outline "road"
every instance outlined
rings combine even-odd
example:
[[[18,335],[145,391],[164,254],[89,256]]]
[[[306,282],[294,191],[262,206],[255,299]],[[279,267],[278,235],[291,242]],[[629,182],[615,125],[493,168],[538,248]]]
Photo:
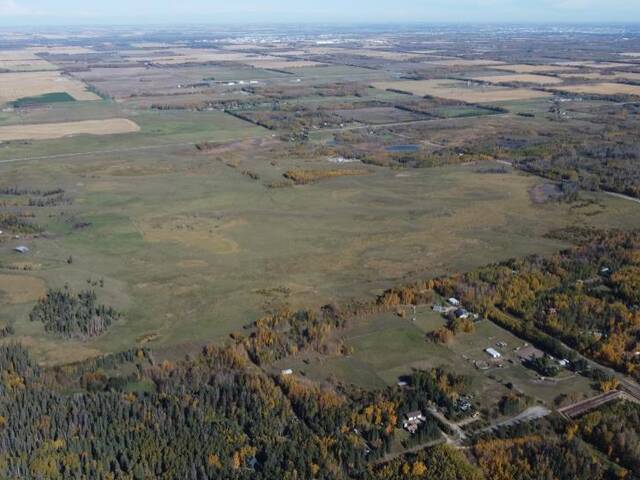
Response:
[[[618,198],[627,200],[632,202],[639,203],[640,203],[640,199],[626,195],[614,192],[607,191],[603,191],[603,193]]]
[[[481,430],[483,432],[489,432],[497,428],[518,424],[518,423],[529,422],[546,416],[550,414],[551,410],[543,406],[534,406],[528,408],[519,414],[506,420],[501,421],[491,425]]]

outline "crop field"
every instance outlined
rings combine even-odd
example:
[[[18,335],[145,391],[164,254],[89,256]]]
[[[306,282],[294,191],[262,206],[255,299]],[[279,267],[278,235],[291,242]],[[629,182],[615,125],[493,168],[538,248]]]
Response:
[[[441,79],[437,80],[410,80],[372,83],[374,87],[381,89],[389,89],[408,92],[414,95],[422,96],[426,95],[448,99],[459,100],[471,103],[480,103],[548,97],[550,93],[523,88],[508,88],[487,86],[482,84],[472,83],[455,80]]]
[[[614,95],[622,94],[625,95],[632,95],[636,96],[640,95],[640,86],[621,83],[604,82],[600,83],[596,83],[555,87],[557,89],[566,92],[580,94]]]
[[[511,75],[503,75],[481,76],[473,77],[473,79],[484,82],[495,83],[532,83],[540,85],[546,85],[564,83],[561,78],[543,75],[529,74],[515,74]]]
[[[640,73],[634,72],[615,72],[603,71],[601,72],[597,72],[569,74],[560,74],[561,78],[573,79],[577,79],[598,80],[602,81],[631,80],[636,82],[640,81]]]
[[[32,97],[40,95],[61,92],[65,92],[72,96],[75,100],[96,100],[100,98],[95,94],[87,90],[86,85],[74,79],[62,75],[58,72],[52,71],[44,71],[46,72],[4,73],[0,73],[0,104],[18,100],[25,97]]]
[[[130,120],[121,118],[113,118],[115,119],[95,120],[89,120],[74,122],[62,122],[38,124],[26,124],[11,126],[0,126],[0,141],[24,140],[29,139],[34,140],[53,139],[76,135],[109,135],[136,132],[140,130],[139,126]]]
[[[531,74],[540,73],[546,73],[562,71],[575,71],[576,68],[569,66],[547,65],[540,65],[518,64],[510,64],[506,65],[492,66],[491,68],[495,70],[501,70],[514,72],[523,74],[527,73]]]

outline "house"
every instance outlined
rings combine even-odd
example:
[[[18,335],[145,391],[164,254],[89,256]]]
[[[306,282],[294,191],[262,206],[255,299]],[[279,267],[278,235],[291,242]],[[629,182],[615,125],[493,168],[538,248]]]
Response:
[[[291,369],[285,369],[281,371],[281,375],[284,376],[288,376],[293,374],[293,370]]]
[[[463,319],[467,319],[471,315],[466,309],[462,308],[458,308],[454,313],[456,318]]]
[[[570,362],[568,359],[562,359],[558,361],[558,364],[562,367],[567,368],[569,366]]]
[[[449,304],[453,305],[454,306],[460,306],[460,301],[457,299],[453,297],[452,297],[447,300]]]
[[[457,409],[463,412],[465,412],[469,411],[472,407],[471,402],[465,397],[463,396],[458,398],[456,405]]]
[[[14,251],[23,254],[25,254],[29,252],[29,248],[25,246],[18,246],[14,248]]]
[[[403,428],[412,434],[416,432],[418,428],[426,419],[423,415],[421,411],[417,410],[419,411],[414,411],[407,413],[403,422]]]
[[[490,347],[485,349],[485,352],[494,359],[498,359],[501,358],[502,355],[496,350]]]

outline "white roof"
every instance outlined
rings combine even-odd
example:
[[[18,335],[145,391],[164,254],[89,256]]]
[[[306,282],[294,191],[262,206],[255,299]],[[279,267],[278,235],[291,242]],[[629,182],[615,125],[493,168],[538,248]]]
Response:
[[[498,358],[501,357],[501,354],[496,350],[490,347],[485,349],[485,352],[494,358]]]

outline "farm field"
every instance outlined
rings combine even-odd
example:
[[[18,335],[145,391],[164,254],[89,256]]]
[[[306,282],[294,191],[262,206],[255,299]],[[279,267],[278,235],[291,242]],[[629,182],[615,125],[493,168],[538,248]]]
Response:
[[[621,94],[626,95],[633,95],[637,96],[640,95],[640,86],[628,84],[607,82],[600,83],[593,83],[589,84],[555,87],[557,89],[566,92],[581,94],[615,95]]]
[[[76,135],[110,135],[136,132],[140,130],[139,126],[130,120],[121,118],[113,118],[115,119],[93,120],[87,120],[75,122],[65,122],[34,124],[24,124],[12,126],[0,126],[0,141],[23,140],[34,140],[53,139]]]
[[[482,103],[500,101],[520,100],[534,98],[548,97],[549,93],[523,88],[512,88],[492,87],[478,84],[470,85],[462,81],[456,80],[438,79],[440,80],[430,80],[379,82],[372,84],[378,89],[389,89],[409,92],[414,95],[423,96],[427,95],[442,98],[460,100],[471,103]]]
[[[541,74],[562,71],[570,71],[577,70],[573,67],[569,66],[547,65],[518,64],[517,64],[504,65],[492,66],[491,68],[495,70],[501,70],[519,73],[522,74]]]
[[[60,92],[65,92],[72,96],[75,100],[97,100],[101,97],[87,90],[86,85],[73,79],[63,76],[58,72],[50,71],[38,72],[0,73],[0,104],[6,103],[17,100],[24,97],[31,97],[46,94]]]
[[[512,75],[502,75],[482,76],[474,77],[475,80],[492,83],[509,83],[513,82],[524,83],[532,83],[542,85],[558,84],[563,82],[563,80],[559,78],[550,76],[530,74],[514,74]]]

